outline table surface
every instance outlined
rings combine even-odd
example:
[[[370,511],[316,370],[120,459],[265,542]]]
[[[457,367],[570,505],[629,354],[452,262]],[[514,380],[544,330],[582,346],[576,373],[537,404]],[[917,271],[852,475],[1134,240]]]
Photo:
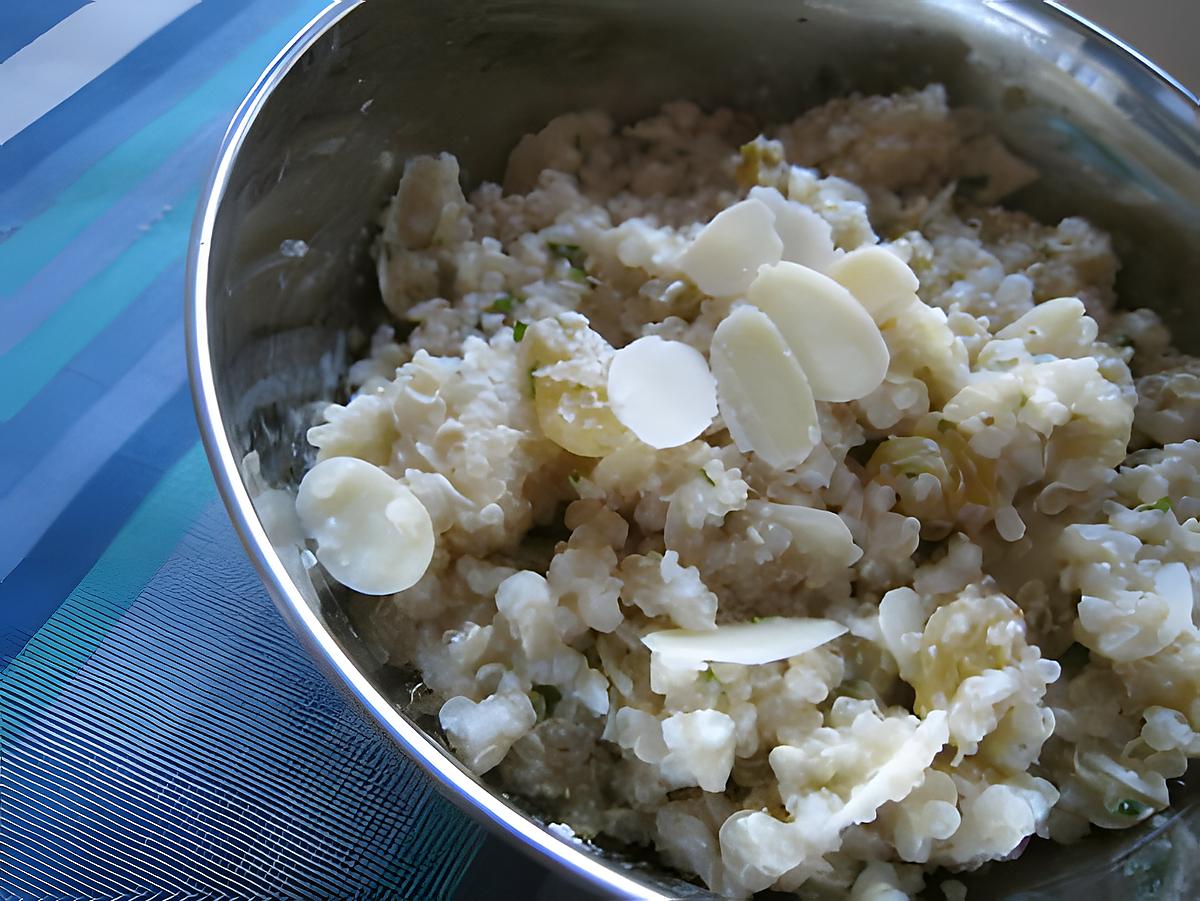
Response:
[[[215,493],[194,426],[182,355],[182,282],[187,235],[202,180],[233,109],[278,48],[325,4],[320,0],[4,0],[0,13],[0,760],[0,897],[230,896],[563,897],[567,887],[475,826],[432,791],[429,781],[324,681],[283,624],[243,555]],[[1135,5],[1113,0],[1078,0],[1073,6],[1126,36],[1194,89],[1200,86],[1200,62],[1191,40],[1200,28],[1200,5],[1189,0],[1156,0]]]

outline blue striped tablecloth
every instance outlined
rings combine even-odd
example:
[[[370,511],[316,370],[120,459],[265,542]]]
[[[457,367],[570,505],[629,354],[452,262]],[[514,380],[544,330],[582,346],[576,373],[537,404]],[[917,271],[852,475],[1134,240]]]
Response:
[[[324,4],[310,0],[2,0],[0,9],[0,341],[0,898],[353,897],[437,898],[450,896],[483,838],[479,830],[437,795],[426,779],[325,682],[282,623],[243,554],[216,496],[196,432],[186,383],[181,320],[185,249],[197,192],[233,109],[274,54]],[[55,84],[76,77],[84,85],[54,106]],[[104,59],[123,39],[133,48],[110,65]]]

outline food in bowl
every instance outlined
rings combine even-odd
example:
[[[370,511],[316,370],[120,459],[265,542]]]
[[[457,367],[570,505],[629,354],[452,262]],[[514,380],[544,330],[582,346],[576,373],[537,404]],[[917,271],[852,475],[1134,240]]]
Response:
[[[595,111],[561,116],[514,148],[503,182],[464,192],[453,156],[412,158],[383,218],[376,254],[381,295],[393,318],[349,372],[352,398],[328,406],[308,435],[316,459],[298,489],[298,517],[328,575],[355,591],[350,613],[393,663],[415,667],[429,690],[447,741],[465,765],[583,840],[605,837],[656,849],[667,864],[730,897],[772,888],[804,894],[916,892],[930,869],[967,870],[1018,854],[1033,835],[1073,842],[1093,828],[1131,827],[1169,805],[1168,785],[1200,751],[1200,642],[1193,611],[1200,568],[1200,361],[1177,352],[1155,313],[1116,308],[1116,258],[1106,234],[1077,217],[1050,226],[996,204],[1037,177],[935,85],[890,96],[841,98],[764,132],[746,116],[677,102],[626,128]]]

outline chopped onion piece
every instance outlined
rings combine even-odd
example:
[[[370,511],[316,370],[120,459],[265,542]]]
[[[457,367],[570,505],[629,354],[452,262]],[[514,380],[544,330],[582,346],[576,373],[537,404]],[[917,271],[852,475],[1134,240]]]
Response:
[[[762,269],[748,291],[748,299],[770,318],[805,371],[815,399],[827,401],[848,401],[862,398],[879,386],[887,372],[890,356],[878,327],[864,308],[845,288],[827,276],[796,263],[782,262]]]
[[[387,595],[409,588],[425,574],[434,551],[434,532],[429,514],[411,490],[378,467],[355,457],[333,457],[317,463],[302,479],[296,499],[296,510],[306,534],[317,541],[316,557],[334,579],[353,590],[370,595]]]
[[[728,207],[712,219],[694,239],[682,256],[681,269],[706,294],[722,297],[734,296],[743,293],[753,280],[760,266],[775,263],[781,259],[782,243],[774,228],[774,213],[760,200],[745,200]]]
[[[919,283],[915,274],[897,255],[880,246],[860,247],[838,259],[825,271],[833,279],[846,288],[863,306],[878,325],[890,320],[915,301]]]
[[[710,363],[717,382],[719,406],[723,419],[740,451],[753,453],[777,469],[801,464],[820,439],[820,427],[808,379],[777,328],[765,314],[752,307],[743,306],[736,309],[720,323],[714,333],[710,353]]]
[[[665,340],[653,335],[640,338],[615,352],[609,370],[607,388],[609,404],[618,421],[645,443],[657,449],[676,447],[695,439],[710,425],[717,413],[716,384],[702,353],[682,342]]]
[[[824,272],[835,260],[835,251],[831,228],[828,222],[808,207],[796,201],[787,199],[774,187],[755,186],[749,192],[749,198],[762,201],[775,215],[774,228],[782,243],[782,259],[804,265]]]
[[[723,625],[707,631],[676,629],[666,630],[643,635],[642,641],[652,652],[668,657],[697,661],[751,665],[768,663],[790,658],[814,649],[835,639],[849,631],[841,624],[827,619],[767,617],[752,622]]]

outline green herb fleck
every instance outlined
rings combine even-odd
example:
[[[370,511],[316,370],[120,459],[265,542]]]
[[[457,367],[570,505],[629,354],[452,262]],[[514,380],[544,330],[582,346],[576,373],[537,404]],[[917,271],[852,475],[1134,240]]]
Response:
[[[586,258],[586,254],[578,245],[565,243],[549,242],[548,247],[552,254],[560,258],[567,260],[573,267],[582,269]]]
[[[560,690],[555,685],[534,685],[532,690],[541,697],[544,703],[545,713],[546,717],[552,716],[557,705],[562,697]]]
[[[701,468],[700,473],[708,483],[711,486],[716,487],[716,484],[712,477],[709,475],[705,469]]]
[[[716,682],[717,684],[721,684],[719,679],[710,667],[701,673],[701,678],[707,681]]]
[[[536,395],[536,382],[534,374],[537,368],[538,367],[530,367],[528,374],[528,378],[529,396],[533,399]]]
[[[569,269],[568,276],[569,278],[574,281],[581,284],[588,284],[588,277],[586,272],[581,267],[573,266]]]
[[[504,295],[499,298],[488,308],[487,312],[498,313],[508,313],[512,311],[515,300],[511,295]]]
[[[524,322],[520,321],[516,321],[513,325],[513,335],[514,341],[519,343],[523,338],[529,326]]]
[[[944,418],[940,418],[937,423],[938,432],[947,432],[956,429],[956,424]]]
[[[759,616],[754,616],[751,620],[752,623],[757,624],[763,622],[765,619],[765,617]]]
[[[1172,504],[1169,497],[1165,496],[1153,503],[1140,505],[1136,509],[1137,512],[1156,510],[1162,512],[1167,512],[1172,510]]]
[[[577,471],[572,471],[568,476],[568,480],[573,487],[578,491],[581,481],[581,474]]]
[[[1116,805],[1115,812],[1123,816],[1136,817],[1140,816],[1146,809],[1144,805],[1137,801],[1132,799],[1123,799]]]

